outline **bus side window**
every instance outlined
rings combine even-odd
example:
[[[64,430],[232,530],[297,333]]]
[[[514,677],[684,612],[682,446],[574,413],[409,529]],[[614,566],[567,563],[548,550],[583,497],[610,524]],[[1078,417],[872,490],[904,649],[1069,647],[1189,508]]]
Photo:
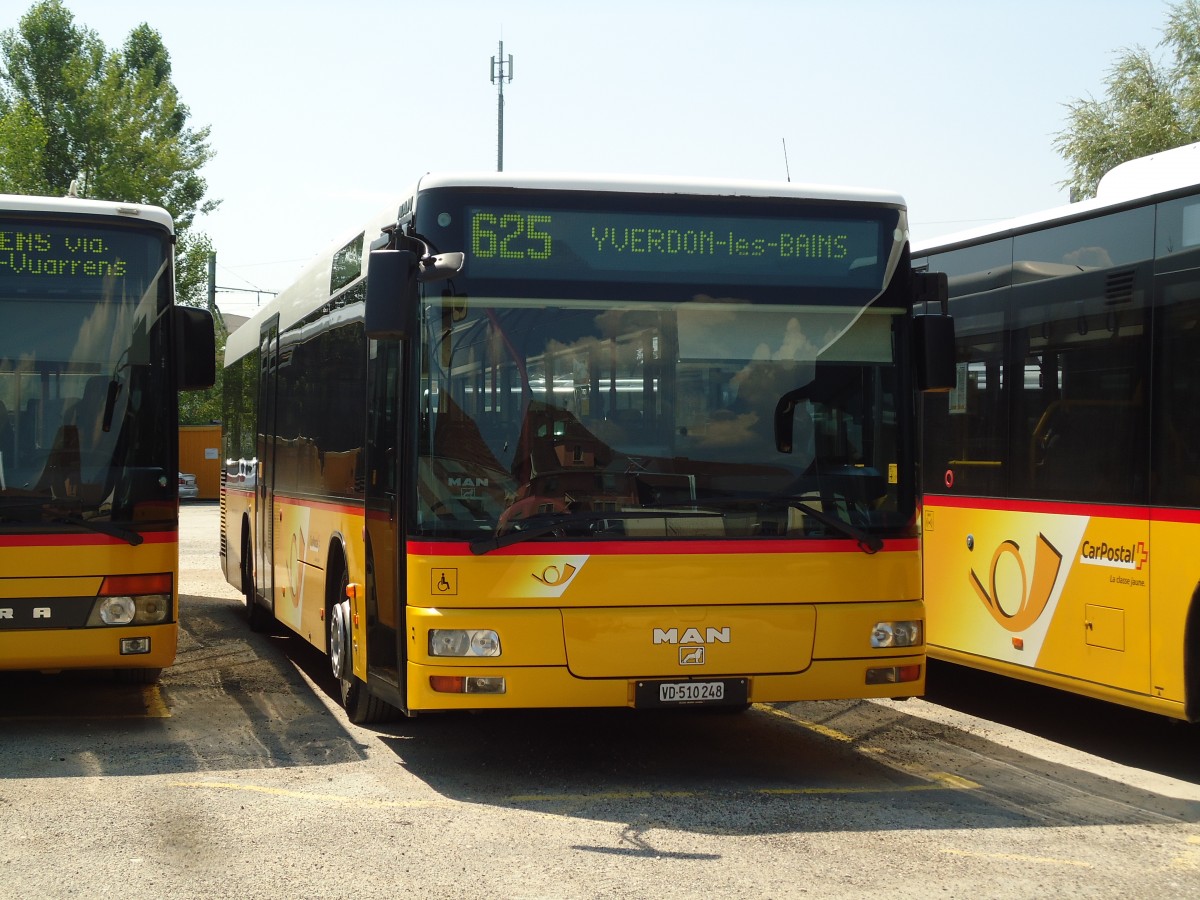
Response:
[[[1199,506],[1200,501],[1200,405],[1195,401],[1200,389],[1200,271],[1193,270],[1187,275],[1189,282],[1168,286],[1160,298],[1159,354],[1155,398],[1156,403],[1152,503],[1170,506]]]
[[[1023,366],[1015,385],[1019,393],[1014,409],[1012,455],[1014,495],[1063,500],[1146,502],[1146,436],[1148,417],[1145,380],[1141,373],[1148,367],[1147,315],[1143,300],[1131,298],[1117,305],[1105,297],[1105,272],[1077,274],[1013,288],[1014,316],[1037,320],[1013,332]],[[1149,282],[1148,267],[1121,270],[1135,283]]]

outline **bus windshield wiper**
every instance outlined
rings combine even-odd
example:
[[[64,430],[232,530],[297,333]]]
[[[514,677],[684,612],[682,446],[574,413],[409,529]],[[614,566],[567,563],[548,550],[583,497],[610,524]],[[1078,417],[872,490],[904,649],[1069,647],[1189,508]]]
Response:
[[[878,535],[867,532],[840,518],[812,505],[810,499],[787,495],[771,498],[767,501],[785,504],[812,519],[855,540],[859,548],[868,555],[876,553],[883,548],[884,542]]]
[[[133,546],[138,546],[145,540],[142,535],[136,532],[111,523],[85,519],[80,516],[67,514],[57,516],[50,520],[51,523],[69,524],[98,533],[118,538]]]
[[[0,521],[24,524],[67,524],[98,533],[115,537],[135,547],[144,542],[143,536],[137,532],[109,522],[85,518],[81,515],[65,511],[62,507],[55,507],[55,499],[48,497],[42,500],[0,505]]]
[[[553,533],[565,527],[587,525],[613,520],[646,519],[661,519],[667,516],[674,518],[710,518],[724,515],[719,512],[698,510],[672,511],[665,508],[657,511],[651,510],[607,511],[550,514],[518,521],[521,528],[473,540],[469,546],[473,554],[478,555]]]

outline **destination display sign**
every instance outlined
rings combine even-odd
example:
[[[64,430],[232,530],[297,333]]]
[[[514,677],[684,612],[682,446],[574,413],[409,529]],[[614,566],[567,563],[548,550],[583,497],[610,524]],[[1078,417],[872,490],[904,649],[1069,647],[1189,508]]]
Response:
[[[165,252],[161,240],[144,232],[86,224],[33,222],[27,219],[0,219],[0,292],[90,294],[103,290],[107,292],[124,287],[140,292],[149,279],[156,274]]]
[[[830,284],[864,286],[879,283],[891,248],[893,226],[871,218],[788,218],[738,217],[574,210],[479,207],[468,209],[467,271],[474,277],[672,281],[769,284]]]

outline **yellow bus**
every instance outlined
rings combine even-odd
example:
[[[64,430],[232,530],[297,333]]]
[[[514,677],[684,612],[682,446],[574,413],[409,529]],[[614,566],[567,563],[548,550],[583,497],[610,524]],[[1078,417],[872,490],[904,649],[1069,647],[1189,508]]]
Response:
[[[173,306],[173,224],[168,212],[156,207],[74,199],[0,195],[0,500],[0,670],[111,669],[128,681],[151,682],[175,659],[178,623],[178,545],[177,390],[212,386],[215,367],[213,324],[208,311]]]
[[[497,174],[425,177],[393,207],[329,248],[296,281],[228,339],[221,555],[227,579],[244,593],[252,628],[282,624],[327,653],[352,721],[439,710],[553,707],[744,707],[755,701],[916,695],[924,688],[924,641],[917,511],[915,390],[952,381],[952,330],[945,315],[911,316],[917,292],[937,295],[938,281],[910,270],[905,205],[895,194],[782,186]]]
[[[921,270],[946,274],[957,335],[957,387],[946,396],[925,398],[923,413],[924,574],[930,656],[1186,720],[1200,719],[1200,558],[1194,547],[1200,535],[1200,143],[1130,162],[1111,170],[1093,199],[920,245],[913,254]]]

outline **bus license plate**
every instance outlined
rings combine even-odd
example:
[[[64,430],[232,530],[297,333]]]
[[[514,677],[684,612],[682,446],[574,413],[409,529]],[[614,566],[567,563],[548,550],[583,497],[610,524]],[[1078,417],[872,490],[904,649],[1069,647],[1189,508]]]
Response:
[[[747,703],[748,687],[745,679],[727,679],[710,681],[669,681],[637,682],[635,694],[635,706],[640,707],[661,707],[687,705],[738,705]]]

